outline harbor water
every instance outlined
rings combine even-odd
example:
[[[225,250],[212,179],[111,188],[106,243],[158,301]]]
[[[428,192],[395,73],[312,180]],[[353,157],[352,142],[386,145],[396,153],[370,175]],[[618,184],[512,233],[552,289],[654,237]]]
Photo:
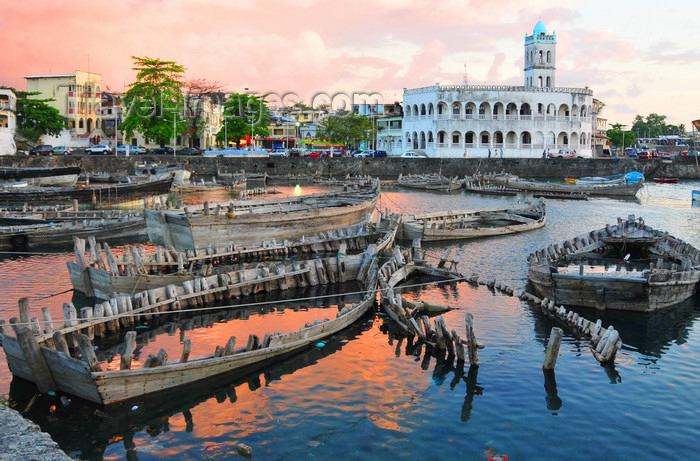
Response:
[[[574,309],[583,316],[616,327],[624,343],[613,366],[601,366],[592,355],[585,340],[576,336],[572,330],[519,299],[465,283],[411,279],[403,290],[404,296],[456,307],[445,315],[446,324],[463,336],[465,312],[473,313],[476,339],[482,344],[479,369],[457,368],[396,335],[386,315],[376,308],[355,325],[293,356],[251,374],[226,376],[208,383],[103,409],[74,399],[60,401],[61,394],[39,396],[25,413],[53,437],[69,455],[85,460],[236,459],[238,443],[252,447],[254,459],[288,460],[311,459],[484,459],[505,455],[511,460],[696,459],[700,381],[700,303],[695,299],[669,310],[652,314]],[[432,255],[441,256],[448,247],[459,245],[461,273],[474,272],[521,290],[527,286],[527,256],[534,251],[635,214],[655,229],[662,229],[700,248],[700,208],[691,206],[691,190],[700,188],[699,180],[673,184],[646,184],[635,200],[597,198],[586,201],[548,200],[546,226],[526,233],[445,244],[424,245]],[[233,335],[241,339],[252,333],[295,330],[310,320],[334,317],[338,308],[357,300],[359,287],[351,284],[311,292],[295,291],[276,299],[269,297],[245,299],[247,306],[208,315],[194,330],[175,323],[162,325],[154,335],[138,343],[137,359],[166,347],[174,358],[186,337],[192,341],[192,356],[211,352]],[[65,262],[75,258],[71,248],[24,253],[5,253],[0,260],[0,319],[16,316],[18,298],[29,297],[33,317],[48,305],[55,319],[61,318],[63,302],[90,303],[73,295]],[[416,191],[384,186],[379,208],[406,213],[508,206],[524,198]],[[11,378],[4,355],[0,353],[0,390],[22,411],[36,394],[33,384]],[[545,377],[542,368],[549,332],[556,325],[565,331],[554,377]],[[324,189],[320,186],[275,185],[282,194],[307,193]],[[118,367],[119,348],[97,352],[109,367]],[[189,201],[225,199],[220,193],[201,193]]]

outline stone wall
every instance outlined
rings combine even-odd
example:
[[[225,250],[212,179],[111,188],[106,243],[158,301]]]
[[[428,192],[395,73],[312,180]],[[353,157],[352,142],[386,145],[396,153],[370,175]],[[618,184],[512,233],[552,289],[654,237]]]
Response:
[[[470,175],[476,173],[492,173],[507,172],[526,178],[555,178],[593,176],[603,176],[640,170],[647,178],[660,177],[677,177],[683,179],[700,179],[700,170],[695,157],[676,158],[671,162],[658,159],[616,159],[612,158],[592,159],[577,158],[529,159],[522,158],[486,159],[419,159],[384,158],[289,158],[285,157],[265,158],[233,158],[181,157],[174,161],[173,157],[151,156],[126,157],[100,156],[39,158],[22,156],[0,157],[0,166],[57,166],[81,164],[86,172],[132,173],[134,162],[189,163],[196,179],[201,178],[209,180],[219,172],[228,173],[244,171],[250,173],[274,175],[299,174],[341,177],[347,174],[359,174],[377,176],[383,179],[396,179],[400,173],[411,174],[438,172],[450,177]]]

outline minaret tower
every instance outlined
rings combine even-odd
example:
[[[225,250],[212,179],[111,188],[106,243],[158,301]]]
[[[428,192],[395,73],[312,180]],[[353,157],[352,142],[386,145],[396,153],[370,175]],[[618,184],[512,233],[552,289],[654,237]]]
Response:
[[[556,37],[555,33],[549,35],[543,22],[540,19],[534,27],[532,36],[525,36],[524,51],[525,54],[524,83],[525,88],[555,88]]]

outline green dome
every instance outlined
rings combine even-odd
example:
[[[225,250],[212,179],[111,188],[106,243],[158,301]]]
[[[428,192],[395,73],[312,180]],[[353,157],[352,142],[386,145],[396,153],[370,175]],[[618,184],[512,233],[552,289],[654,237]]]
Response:
[[[533,30],[533,34],[536,38],[537,37],[542,34],[547,34],[547,32],[546,28],[544,24],[540,19],[535,26]]]

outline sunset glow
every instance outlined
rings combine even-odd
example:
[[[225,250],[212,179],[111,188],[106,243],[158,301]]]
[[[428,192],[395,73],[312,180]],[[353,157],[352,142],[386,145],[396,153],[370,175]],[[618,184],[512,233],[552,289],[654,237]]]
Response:
[[[469,84],[496,84],[523,85],[523,38],[540,18],[557,36],[557,86],[593,89],[595,97],[606,103],[602,118],[631,125],[634,115],[654,112],[667,115],[669,123],[689,125],[697,117],[698,97],[694,87],[700,66],[695,45],[700,35],[694,21],[700,9],[696,1],[684,0],[666,4],[648,1],[626,2],[567,0],[555,4],[538,0],[526,4],[509,0],[491,2],[400,0],[344,3],[330,0],[299,0],[294,2],[197,0],[142,0],[75,2],[64,0],[30,0],[22,2],[3,2],[0,6],[0,41],[3,51],[0,84],[25,89],[25,75],[71,73],[78,69],[100,73],[109,91],[121,91],[135,78],[131,56],[147,56],[176,61],[188,68],[187,76],[219,82],[228,91],[242,91],[245,86],[256,92],[291,93],[308,102],[317,92],[379,92],[387,101],[401,100],[403,89],[440,84],[463,84],[465,71]]]

